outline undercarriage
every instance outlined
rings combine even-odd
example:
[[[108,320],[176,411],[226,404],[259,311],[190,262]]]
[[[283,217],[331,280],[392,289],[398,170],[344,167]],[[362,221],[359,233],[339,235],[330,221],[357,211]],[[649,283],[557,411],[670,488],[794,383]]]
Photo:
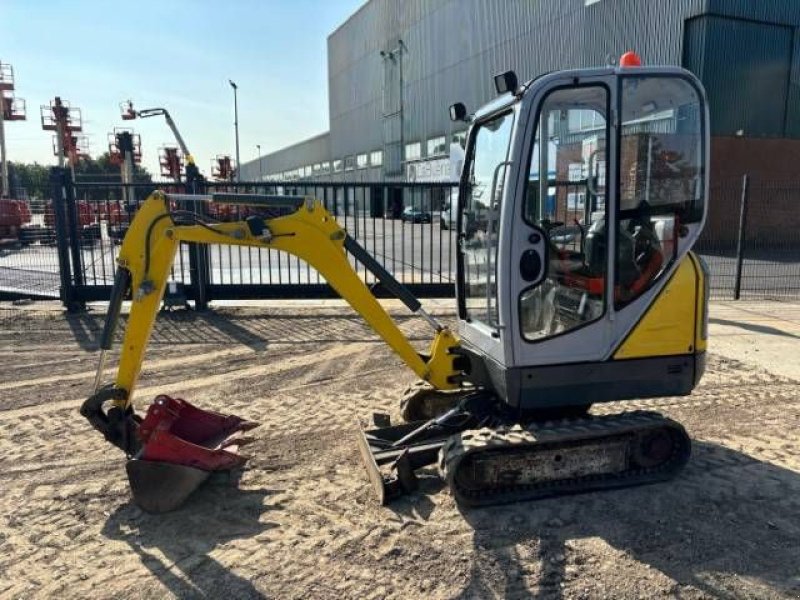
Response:
[[[482,506],[534,499],[548,496],[644,484],[670,479],[687,463],[691,452],[690,439],[680,424],[657,413],[640,411],[612,415],[542,420],[541,414],[533,413],[521,418],[490,392],[474,391],[460,399],[458,404],[436,418],[393,426],[386,414],[373,415],[375,428],[359,430],[359,447],[372,485],[381,503],[385,504],[418,488],[416,470],[434,465],[458,502],[465,506]]]

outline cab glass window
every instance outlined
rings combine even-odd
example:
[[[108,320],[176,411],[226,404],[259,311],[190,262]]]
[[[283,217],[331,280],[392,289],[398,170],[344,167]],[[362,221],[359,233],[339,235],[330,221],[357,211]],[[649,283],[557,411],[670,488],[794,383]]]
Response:
[[[522,218],[543,231],[547,237],[549,258],[545,280],[523,291],[519,300],[520,321],[523,337],[529,341],[536,341],[566,332],[599,319],[605,312],[606,280],[608,257],[608,236],[606,224],[606,184],[608,124],[606,119],[609,101],[608,89],[602,86],[583,86],[553,90],[545,98],[540,109],[531,154]]]
[[[480,321],[492,327],[498,326],[496,271],[501,206],[508,169],[508,157],[515,113],[509,112],[492,118],[476,126],[466,167],[466,191],[462,206],[461,227],[459,234],[459,252],[464,280],[464,302],[467,319]]]
[[[620,309],[636,299],[667,271],[677,255],[680,227],[701,220],[704,208],[703,119],[702,105],[697,91],[688,80],[678,77],[656,76],[626,76],[621,79],[620,116],[619,204],[616,251],[615,306]]]

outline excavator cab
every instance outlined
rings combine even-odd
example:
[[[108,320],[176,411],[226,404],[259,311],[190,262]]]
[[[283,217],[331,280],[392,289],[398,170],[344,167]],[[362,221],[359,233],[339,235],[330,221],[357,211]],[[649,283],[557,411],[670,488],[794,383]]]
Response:
[[[702,366],[702,340],[696,338],[694,310],[703,299],[695,296],[694,280],[704,278],[698,260],[687,256],[702,227],[706,208],[708,146],[706,104],[700,83],[685,70],[668,67],[577,70],[550,74],[526,84],[476,112],[469,135],[465,165],[461,180],[458,267],[459,337],[482,384],[497,390],[508,404],[523,411],[564,406],[587,406],[594,402],[690,391]],[[623,368],[615,359],[622,350],[628,359],[626,341],[668,288],[676,287],[676,272],[688,270],[692,285],[680,290],[689,318],[670,334],[653,336],[647,350],[637,351],[638,369]],[[671,366],[677,354],[686,367]]]

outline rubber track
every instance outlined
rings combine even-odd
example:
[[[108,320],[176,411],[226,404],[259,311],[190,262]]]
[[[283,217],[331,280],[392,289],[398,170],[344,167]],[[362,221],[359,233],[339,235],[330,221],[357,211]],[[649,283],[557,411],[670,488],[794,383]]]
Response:
[[[646,411],[635,411],[621,414],[549,422],[501,429],[484,428],[466,431],[451,437],[442,448],[439,455],[439,471],[459,503],[465,506],[485,506],[515,502],[550,496],[644,484],[667,480],[675,476],[688,461],[691,451],[690,439],[680,424],[657,413]],[[621,473],[609,474],[592,474],[566,480],[552,480],[539,483],[514,484],[478,491],[461,489],[457,482],[456,474],[466,458],[482,451],[495,452],[504,448],[534,447],[545,444],[550,448],[554,444],[578,441],[589,442],[601,438],[640,433],[648,429],[654,430],[668,428],[678,442],[671,458],[656,467],[632,469]]]

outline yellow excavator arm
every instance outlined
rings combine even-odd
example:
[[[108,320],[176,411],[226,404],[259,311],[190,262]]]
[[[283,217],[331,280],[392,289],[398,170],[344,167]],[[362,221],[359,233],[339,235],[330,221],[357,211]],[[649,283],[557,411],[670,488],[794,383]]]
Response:
[[[146,347],[161,303],[176,252],[181,242],[236,245],[281,250],[308,262],[349,303],[419,377],[440,391],[459,388],[464,374],[457,369],[459,339],[424,311],[417,300],[343,229],[321,203],[310,198],[240,194],[215,194],[209,197],[154,193],[141,205],[126,234],[119,255],[107,318],[101,339],[101,354],[93,394],[81,405],[81,414],[110,442],[124,451],[129,458],[126,467],[135,501],[144,508],[157,513],[177,507],[212,471],[240,468],[246,459],[234,450],[244,440],[236,435],[257,425],[238,417],[199,409],[184,400],[163,395],[156,397],[143,418],[133,410],[132,401]],[[364,265],[390,292],[434,327],[435,333],[427,355],[417,352],[351,265],[348,252]],[[203,200],[231,204],[248,204],[272,211],[277,208],[286,214],[273,218],[255,215],[238,222],[210,222],[194,212],[173,207]],[[129,293],[132,301],[115,382],[102,386],[106,352],[111,348],[123,301]]]
[[[454,364],[456,356],[451,352],[459,343],[453,333],[430,317],[409,293],[351,238],[319,201],[308,198],[233,194],[215,195],[212,200],[240,204],[252,203],[273,208],[279,207],[295,209],[290,214],[273,218],[251,217],[244,221],[213,223],[202,222],[192,211],[170,210],[170,202],[197,201],[197,196],[170,196],[156,191],[141,205],[126,234],[118,259],[118,271],[111,311],[101,344],[104,353],[109,348],[124,290],[130,289],[132,301],[114,387],[117,392],[113,402],[122,409],[130,405],[142,364],[144,354],[162,299],[175,254],[181,242],[236,245],[285,251],[303,260],[317,270],[342,298],[348,302],[417,375],[438,390],[456,389],[459,385],[459,374]],[[405,303],[432,323],[436,329],[427,357],[419,354],[354,269],[347,256],[347,248],[392,291],[398,292]],[[102,379],[103,358],[96,382],[97,389]]]

